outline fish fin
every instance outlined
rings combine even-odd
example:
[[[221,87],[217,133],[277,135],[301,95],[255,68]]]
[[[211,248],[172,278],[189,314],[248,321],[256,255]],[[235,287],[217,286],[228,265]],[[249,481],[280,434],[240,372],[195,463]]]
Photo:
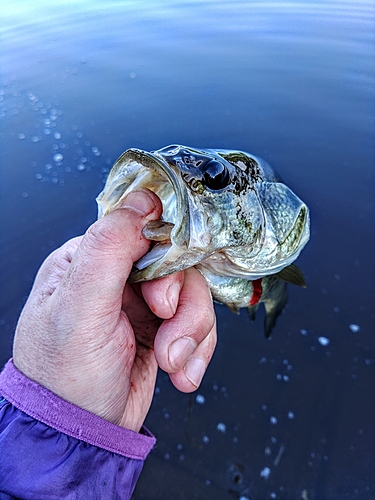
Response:
[[[240,309],[235,303],[231,303],[225,302],[225,304],[233,313],[238,314],[240,313]]]
[[[266,314],[264,324],[264,333],[266,338],[269,338],[276,323],[277,318],[279,317],[287,303],[288,298],[287,289],[287,282],[279,280],[279,282],[277,285],[278,289],[277,298],[276,300],[265,300],[264,302]]]
[[[288,283],[306,288],[306,283],[302,272],[295,264],[291,264],[283,269],[279,273],[274,274],[274,276]]]
[[[247,307],[248,314],[251,321],[254,321],[255,319],[257,308],[258,308],[258,304],[255,305]]]

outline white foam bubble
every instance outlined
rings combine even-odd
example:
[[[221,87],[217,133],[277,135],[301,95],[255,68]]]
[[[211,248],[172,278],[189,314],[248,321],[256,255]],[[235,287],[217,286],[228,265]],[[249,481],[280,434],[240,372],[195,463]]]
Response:
[[[260,477],[263,477],[264,479],[268,479],[271,473],[271,471],[269,467],[265,467],[261,470],[260,475]]]
[[[321,336],[321,337],[318,338],[318,342],[323,346],[326,346],[330,344],[330,339],[329,339],[326,337]]]
[[[53,156],[53,160],[56,162],[61,162],[63,159],[63,155],[59,153],[57,153]]]
[[[204,404],[206,400],[204,396],[198,394],[196,397],[196,402],[201,405],[203,405]]]
[[[354,333],[358,333],[360,330],[360,326],[356,324],[350,324],[349,326],[350,330]]]

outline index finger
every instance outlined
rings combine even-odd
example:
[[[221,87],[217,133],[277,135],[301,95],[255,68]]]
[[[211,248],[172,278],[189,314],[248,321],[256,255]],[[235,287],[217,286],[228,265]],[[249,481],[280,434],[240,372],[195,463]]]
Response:
[[[216,319],[210,291],[205,279],[195,268],[185,270],[184,282],[180,294],[178,306],[175,315],[170,319],[166,319],[160,327],[155,338],[154,347],[155,356],[160,368],[170,374],[172,381],[177,388],[184,392],[190,392],[196,389],[200,383],[216,346]]]

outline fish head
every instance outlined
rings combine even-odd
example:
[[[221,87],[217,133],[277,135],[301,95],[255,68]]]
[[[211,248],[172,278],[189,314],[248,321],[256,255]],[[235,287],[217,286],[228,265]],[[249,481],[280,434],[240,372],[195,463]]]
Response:
[[[97,197],[99,218],[119,207],[127,194],[137,188],[148,188],[160,198],[163,206],[162,221],[170,223],[172,228],[169,238],[154,245],[149,252],[136,263],[132,275],[132,281],[143,281],[158,278],[197,265],[203,270],[223,276],[242,277],[251,280],[279,272],[294,261],[309,239],[309,214],[307,206],[285,185],[266,162],[247,153],[229,150],[198,149],[177,145],[172,145],[153,152],[131,149],[122,154],[111,170],[102,193]]]

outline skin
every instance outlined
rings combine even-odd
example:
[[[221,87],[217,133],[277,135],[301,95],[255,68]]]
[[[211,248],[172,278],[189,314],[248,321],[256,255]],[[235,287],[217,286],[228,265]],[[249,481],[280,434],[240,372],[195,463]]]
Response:
[[[161,202],[153,192],[142,189],[130,193],[120,208],[94,223],[83,236],[72,239],[51,254],[42,265],[38,273],[32,290],[19,319],[14,342],[13,361],[20,371],[66,400],[113,423],[138,432],[148,412],[153,396],[158,366],[168,373],[173,384],[181,392],[193,392],[199,385],[216,346],[216,321],[210,292],[205,280],[196,269],[189,269],[155,281],[138,284],[127,284],[133,263],[148,251],[150,242],[142,236],[141,231],[148,221],[158,219],[162,211]]]

